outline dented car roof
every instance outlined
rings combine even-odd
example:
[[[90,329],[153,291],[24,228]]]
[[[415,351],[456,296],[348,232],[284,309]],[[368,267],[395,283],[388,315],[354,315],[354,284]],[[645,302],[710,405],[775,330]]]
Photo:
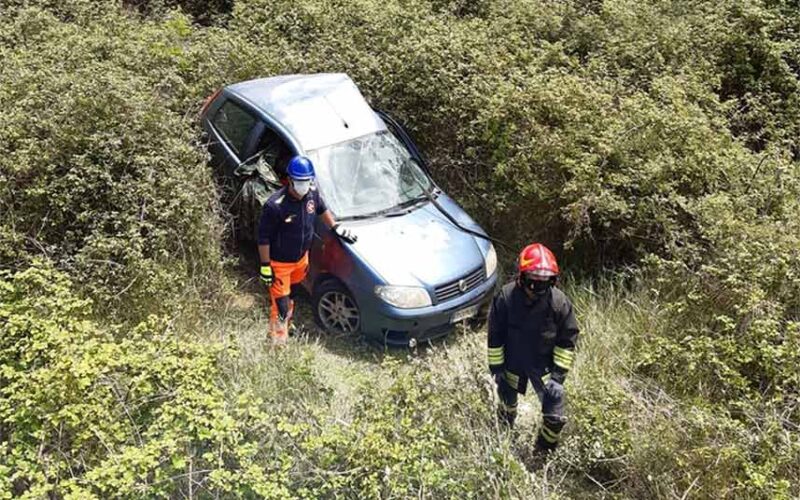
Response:
[[[386,125],[375,113],[348,76],[341,73],[308,75],[288,75],[247,81],[228,86],[229,91],[246,100],[279,123],[288,131],[305,151],[342,142],[386,129]]]

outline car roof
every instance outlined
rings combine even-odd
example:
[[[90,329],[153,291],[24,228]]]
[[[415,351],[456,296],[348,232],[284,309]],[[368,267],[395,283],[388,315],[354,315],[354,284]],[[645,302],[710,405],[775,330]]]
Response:
[[[385,123],[377,116],[349,77],[342,73],[306,75],[287,75],[240,82],[229,86],[228,90],[249,102],[273,118],[288,131],[305,151],[337,143],[387,129]]]

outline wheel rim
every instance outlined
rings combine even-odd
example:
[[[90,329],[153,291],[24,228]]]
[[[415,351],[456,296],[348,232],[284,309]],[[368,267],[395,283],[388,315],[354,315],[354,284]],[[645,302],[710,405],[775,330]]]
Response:
[[[357,307],[353,299],[346,294],[338,291],[332,291],[324,294],[319,300],[318,309],[319,316],[323,325],[327,330],[342,333],[354,333],[358,330],[360,322],[360,315]]]

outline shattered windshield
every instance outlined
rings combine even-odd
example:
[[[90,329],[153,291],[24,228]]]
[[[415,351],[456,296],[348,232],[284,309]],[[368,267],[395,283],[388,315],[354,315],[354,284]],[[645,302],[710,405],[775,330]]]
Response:
[[[316,171],[316,181],[328,206],[338,218],[362,217],[403,207],[425,199],[425,192],[431,190],[433,184],[416,161],[412,159],[406,147],[393,135],[386,130],[309,152]]]

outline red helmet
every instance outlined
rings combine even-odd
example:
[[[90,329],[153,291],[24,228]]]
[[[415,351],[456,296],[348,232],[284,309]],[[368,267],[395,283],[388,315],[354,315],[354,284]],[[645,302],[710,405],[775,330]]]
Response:
[[[559,275],[559,268],[554,254],[545,246],[539,243],[534,243],[525,247],[519,255],[518,268],[520,274],[526,274],[533,277],[546,278],[552,278]]]

